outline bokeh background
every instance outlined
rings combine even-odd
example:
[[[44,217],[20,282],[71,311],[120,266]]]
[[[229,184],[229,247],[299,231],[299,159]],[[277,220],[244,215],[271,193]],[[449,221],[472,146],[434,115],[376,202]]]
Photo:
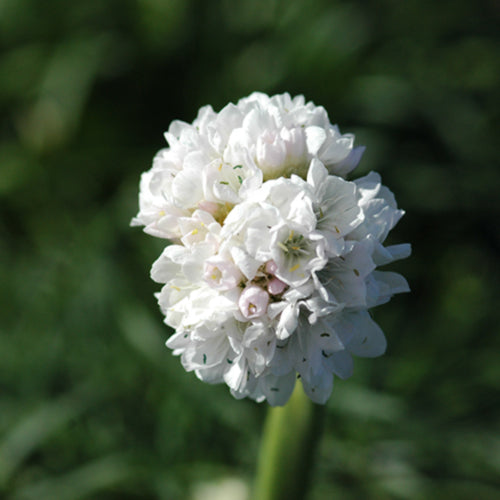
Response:
[[[164,244],[128,226],[137,209],[138,180],[164,142],[162,135],[174,118],[192,122],[199,107],[209,103],[217,110],[253,91],[299,94],[324,106],[343,132],[351,132],[368,148],[355,176],[377,169],[407,213],[391,236],[391,242],[413,242],[413,257],[391,267],[407,276],[413,291],[374,312],[389,340],[388,354],[376,360],[356,360],[354,377],[336,383],[326,418],[310,499],[500,499],[500,353],[498,269],[500,70],[499,36],[500,4],[494,0],[401,1],[253,0],[0,0],[0,497],[10,500],[143,499],[148,500],[223,499],[221,491],[210,498],[210,487],[222,480],[231,500],[238,500],[252,478],[266,406],[232,399],[225,387],[204,385],[185,371],[163,344],[169,335],[152,294],[159,288],[149,278],[149,269]]]

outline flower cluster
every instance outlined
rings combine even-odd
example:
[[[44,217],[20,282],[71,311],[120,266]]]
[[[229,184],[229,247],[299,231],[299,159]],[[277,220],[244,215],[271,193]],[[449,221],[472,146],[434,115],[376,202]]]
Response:
[[[146,233],[172,241],[152,267],[152,279],[164,285],[157,297],[167,325],[176,330],[166,343],[181,360],[184,368],[208,383],[226,383],[235,397],[248,397],[277,406],[287,403],[299,375],[307,394],[314,402],[325,403],[331,393],[334,375],[344,379],[352,374],[352,355],[372,357],[382,355],[386,347],[384,334],[368,313],[368,309],[388,301],[393,294],[408,291],[406,280],[398,273],[377,271],[377,267],[410,255],[410,245],[382,246],[387,235],[403,214],[390,191],[381,185],[380,176],[374,172],[354,181],[345,180],[348,173],[357,166],[364,148],[353,147],[354,137],[331,124],[324,108],[286,94],[271,97],[257,92],[217,113],[209,106],[201,108],[193,124],[174,121],[165,136],[170,146],[156,154],[151,170],[142,175],[140,186],[140,211],[131,224],[144,226]]]

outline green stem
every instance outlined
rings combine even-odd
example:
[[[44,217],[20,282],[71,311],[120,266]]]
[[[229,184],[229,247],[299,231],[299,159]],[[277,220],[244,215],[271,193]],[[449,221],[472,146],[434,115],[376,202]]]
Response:
[[[253,500],[301,500],[305,498],[312,468],[315,450],[321,433],[324,410],[324,406],[317,405],[311,402],[304,392],[302,385],[299,380],[288,403],[282,407],[269,408],[263,435],[258,463],[256,480]]]

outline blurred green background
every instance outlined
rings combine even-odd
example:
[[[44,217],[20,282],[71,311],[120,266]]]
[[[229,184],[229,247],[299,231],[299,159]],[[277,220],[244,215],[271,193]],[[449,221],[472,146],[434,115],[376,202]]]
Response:
[[[127,226],[137,210],[138,178],[164,143],[162,134],[174,118],[192,122],[199,107],[209,103],[217,110],[253,91],[299,94],[324,106],[343,132],[354,132],[367,151],[355,176],[377,169],[408,214],[391,234],[391,242],[413,242],[413,257],[391,267],[407,276],[413,291],[374,312],[389,339],[388,355],[376,360],[356,360],[353,378],[337,382],[330,403],[310,499],[500,499],[500,360],[498,269],[500,70],[498,1],[422,1],[230,0],[0,0],[0,329],[0,496],[9,500],[142,499],[223,499],[222,492],[212,496],[199,484],[231,477],[240,489],[251,483],[266,406],[232,399],[225,386],[206,386],[187,373],[163,345],[169,334],[152,294],[159,288],[149,278],[149,267],[162,250],[162,242]],[[235,490],[227,498],[240,500]]]

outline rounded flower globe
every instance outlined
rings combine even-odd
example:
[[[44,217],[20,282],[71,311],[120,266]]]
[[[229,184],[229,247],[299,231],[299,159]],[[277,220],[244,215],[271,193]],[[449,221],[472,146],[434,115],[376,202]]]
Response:
[[[405,212],[398,209],[393,194],[381,184],[380,176],[373,172],[352,182],[345,178],[360,161],[364,148],[353,147],[354,135],[340,133],[338,127],[331,124],[324,108],[288,94],[269,96],[256,92],[216,113],[210,106],[202,107],[192,125],[174,120],[165,136],[169,146],[158,153],[150,170],[141,175],[138,214],[131,224],[143,226],[146,233],[170,241],[152,268],[151,277],[163,286],[157,297],[167,325],[176,331],[166,342],[188,371],[194,371],[198,378],[209,383],[226,383],[236,398],[248,397],[274,405],[286,404],[300,375],[306,393],[315,403],[325,403],[331,394],[334,376],[345,379],[353,373],[352,355],[370,357],[382,355],[387,347],[384,335],[367,310],[388,301],[393,294],[408,291],[406,279],[394,272],[380,271],[376,268],[411,254],[409,244],[383,246],[384,239]]]

